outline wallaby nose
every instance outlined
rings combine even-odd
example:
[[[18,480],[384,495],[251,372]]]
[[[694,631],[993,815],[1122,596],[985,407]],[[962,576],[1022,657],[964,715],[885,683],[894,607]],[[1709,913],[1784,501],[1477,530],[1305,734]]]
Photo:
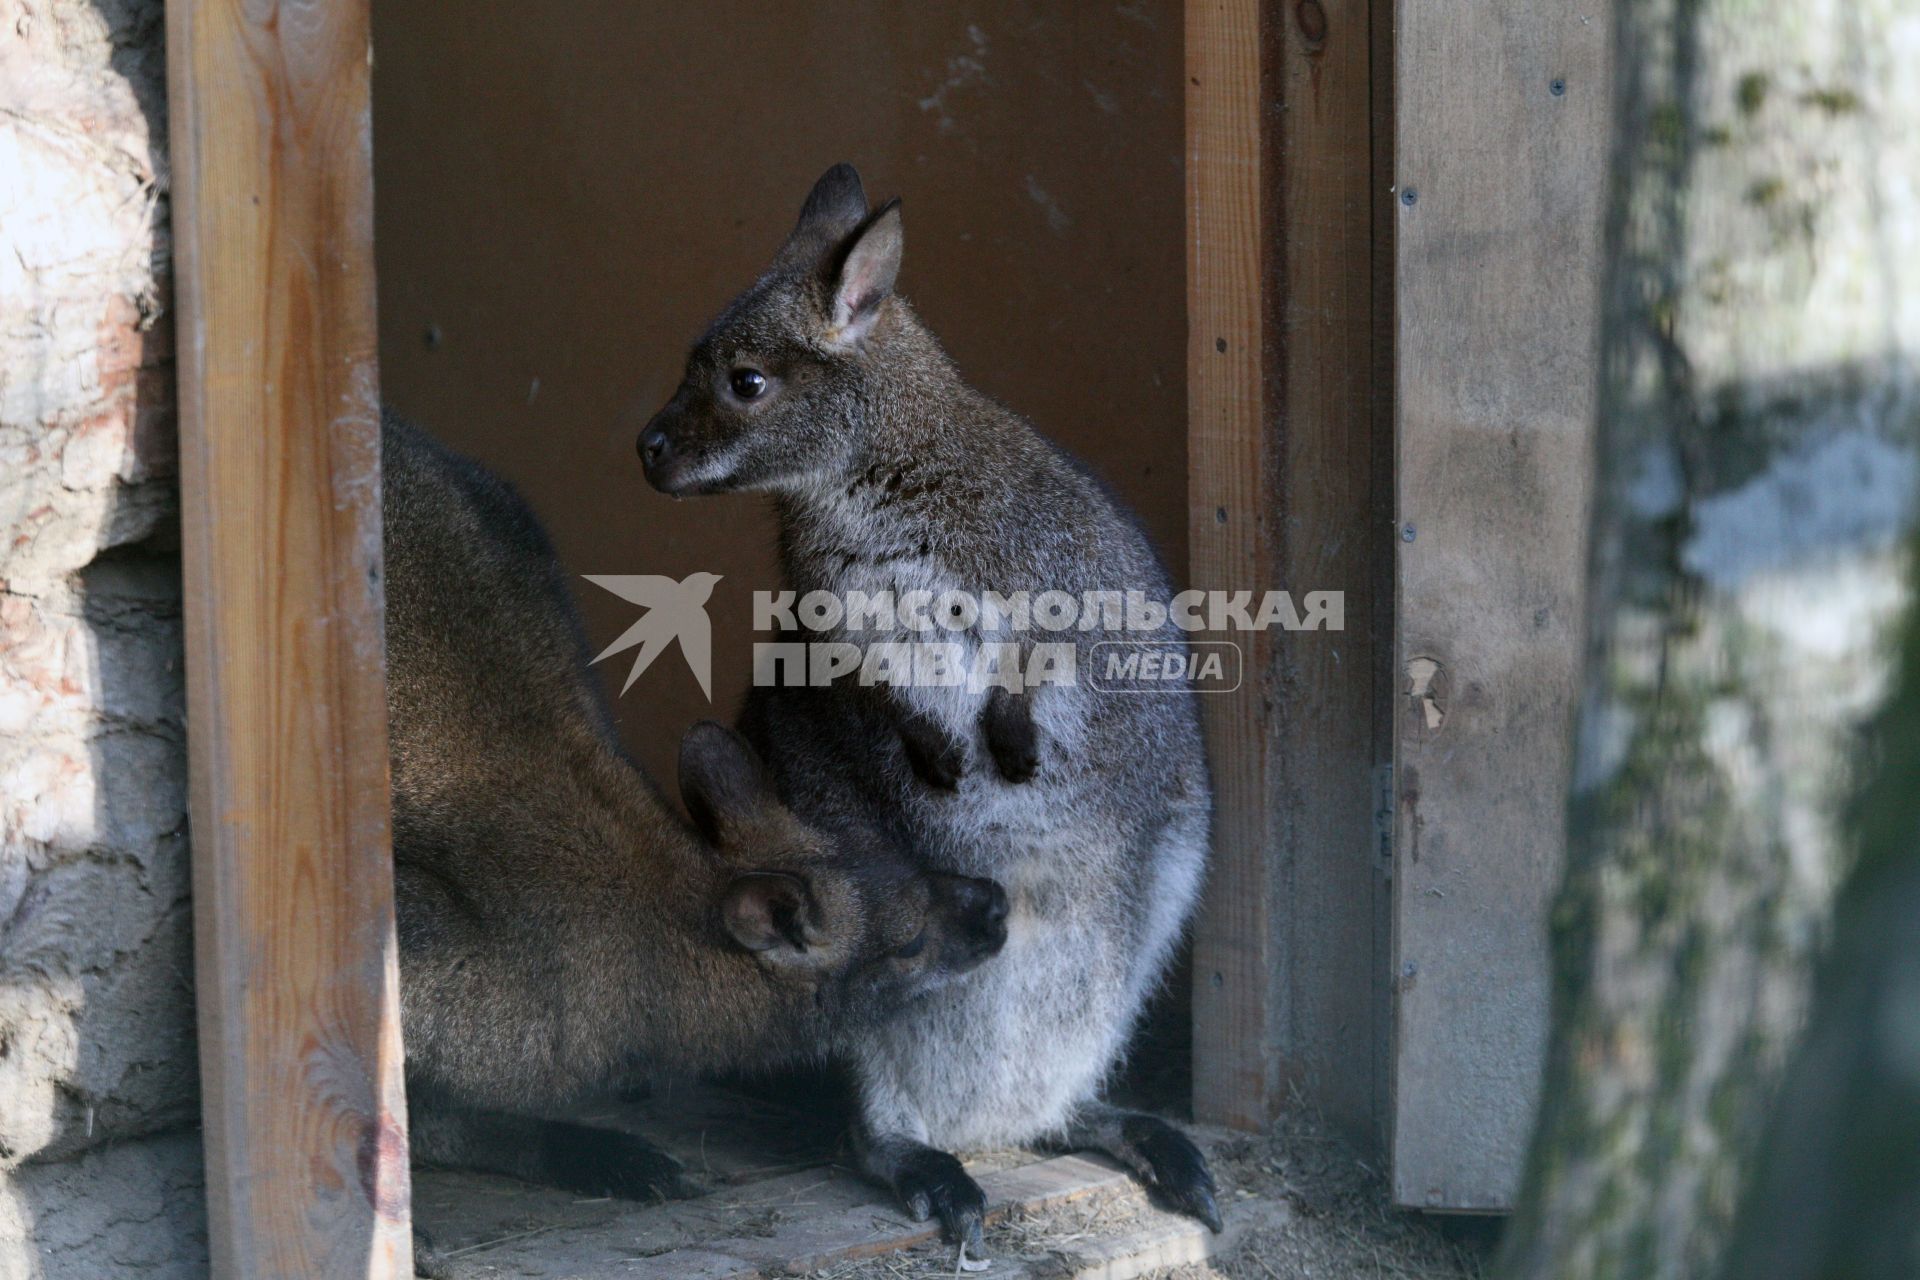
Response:
[[[981,958],[996,954],[1006,941],[1009,904],[1006,893],[997,882],[981,879],[964,879],[956,887],[956,897],[973,936],[976,955]]]
[[[671,452],[671,444],[664,429],[658,425],[651,424],[641,434],[638,441],[638,452],[646,468],[650,471],[660,465]]]
[[[974,881],[984,897],[984,903],[981,909],[982,916],[987,922],[997,925],[1005,924],[1010,909],[1008,896],[1000,884],[992,880]]]

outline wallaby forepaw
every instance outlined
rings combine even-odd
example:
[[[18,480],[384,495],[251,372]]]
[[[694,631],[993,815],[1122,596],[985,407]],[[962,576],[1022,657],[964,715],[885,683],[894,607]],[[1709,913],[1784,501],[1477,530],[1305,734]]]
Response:
[[[1022,784],[1031,781],[1038,771],[1039,757],[1036,743],[1029,741],[1023,745],[990,743],[991,752],[1000,775],[1009,783]]]
[[[1001,776],[1010,783],[1022,784],[1031,780],[1038,771],[1040,759],[1038,728],[1033,720],[1029,696],[1012,696],[1003,689],[996,688],[990,696],[984,715],[984,727],[988,749]]]
[[[928,721],[916,721],[902,727],[900,735],[907,758],[917,777],[927,786],[942,791],[955,791],[966,770],[965,746]]]
[[[928,1148],[908,1156],[895,1178],[894,1189],[917,1222],[937,1217],[950,1240],[978,1254],[984,1252],[983,1235],[986,1199],[983,1191],[954,1155]]]
[[[1217,1188],[1203,1153],[1188,1137],[1169,1124],[1150,1115],[1130,1116],[1122,1122],[1122,1138],[1137,1156],[1154,1188],[1173,1208],[1198,1219],[1217,1234],[1225,1228],[1217,1203]]]

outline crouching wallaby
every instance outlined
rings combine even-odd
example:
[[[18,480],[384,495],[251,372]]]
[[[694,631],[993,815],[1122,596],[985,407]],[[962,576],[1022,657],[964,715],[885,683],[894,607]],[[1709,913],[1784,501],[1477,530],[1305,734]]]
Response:
[[[822,834],[783,807],[749,746],[730,728],[697,724],[680,746],[680,782],[692,827],[676,815],[648,777],[618,748],[608,707],[593,678],[562,571],[533,516],[505,483],[390,415],[382,424],[395,876],[406,1062],[415,1151],[420,1161],[483,1168],[596,1195],[654,1196],[678,1189],[674,1164],[636,1138],[530,1117],[583,1091],[649,1069],[685,1072],[812,1058],[991,957],[1005,939],[1006,897],[992,881],[921,870],[872,830]]]
[[[1013,900],[1008,947],[993,966],[861,1035],[854,1056],[861,1094],[863,1155],[868,1171],[968,1243],[979,1235],[983,1196],[945,1149],[1040,1141],[1104,1149],[1125,1162],[1173,1202],[1219,1229],[1214,1183],[1199,1150],[1166,1122],[1103,1105],[1097,1095],[1167,964],[1203,878],[1211,790],[1192,692],[1095,689],[1094,646],[1115,640],[1186,654],[1169,616],[1170,582],[1143,532],[1102,484],[1015,414],[969,387],[894,286],[903,244],[898,200],[870,213],[858,176],[843,164],[821,178],[771,268],[725,310],[693,348],[682,385],[639,437],[648,480],[669,495],[763,490],[776,496],[785,574],[798,593],[828,592],[847,608],[816,611],[829,629],[786,638],[866,647],[932,639],[959,644],[965,683],[873,684],[868,668],[821,687],[755,688],[742,724],[796,811],[831,828],[853,813],[886,815],[929,866],[1001,880]],[[1101,605],[1062,632],[1022,623],[1017,601],[1050,592]],[[1078,679],[1027,685],[1045,642],[1054,673],[1078,663]],[[882,625],[849,601],[894,601]],[[990,592],[1011,605],[967,617]],[[931,638],[922,612],[930,601],[943,616]],[[1011,662],[1014,679],[979,678]]]

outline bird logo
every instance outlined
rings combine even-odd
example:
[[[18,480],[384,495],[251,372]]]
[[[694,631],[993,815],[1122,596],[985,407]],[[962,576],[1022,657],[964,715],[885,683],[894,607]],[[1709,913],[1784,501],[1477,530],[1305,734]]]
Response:
[[[678,640],[686,661],[707,698],[711,702],[711,629],[705,606],[722,575],[698,571],[679,581],[660,575],[583,575],[587,580],[629,602],[643,607],[647,611],[591,662],[596,663],[638,644],[639,650],[620,693],[624,694],[670,642]]]

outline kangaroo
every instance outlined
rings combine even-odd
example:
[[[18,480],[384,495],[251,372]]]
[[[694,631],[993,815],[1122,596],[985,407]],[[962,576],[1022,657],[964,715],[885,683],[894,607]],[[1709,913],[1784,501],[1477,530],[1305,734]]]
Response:
[[[535,517],[504,482],[389,413],[382,426],[395,886],[406,1066],[417,1160],[485,1169],[590,1194],[640,1198],[680,1191],[674,1162],[639,1139],[525,1115],[643,1070],[684,1073],[811,1059],[993,956],[1005,938],[1006,896],[993,881],[922,870],[871,826],[824,834],[784,808],[754,752],[731,728],[696,724],[680,745],[680,783],[690,825],[619,746],[560,567]]]
[[[949,1150],[1034,1142],[1104,1149],[1176,1204],[1219,1230],[1214,1181],[1197,1147],[1165,1121],[1104,1105],[1098,1094],[1168,963],[1197,895],[1209,841],[1210,781],[1192,692],[1097,692],[1087,681],[890,686],[848,678],[811,688],[754,688],[741,722],[796,812],[833,830],[851,814],[882,815],[931,867],[1000,880],[1013,900],[1008,944],[995,965],[860,1035],[851,1055],[859,1088],[861,1160],[921,1218],[932,1212],[964,1244],[978,1244],[984,1198]],[[692,349],[683,381],[637,442],[649,482],[667,495],[768,492],[777,504],[783,572],[795,591],[944,601],[949,593],[1135,592],[1160,608],[1155,629],[1120,631],[1121,619],[1101,616],[1068,632],[1016,632],[1005,615],[939,634],[977,659],[1005,640],[1027,662],[1045,641],[1066,644],[1084,674],[1098,642],[1123,638],[1186,653],[1166,614],[1172,587],[1144,532],[1108,488],[1021,418],[970,387],[895,287],[903,246],[899,200],[871,212],[856,172],[840,164],[819,179],[772,267],[723,311]],[[846,644],[928,639],[904,614],[875,629],[846,617],[812,638]]]

